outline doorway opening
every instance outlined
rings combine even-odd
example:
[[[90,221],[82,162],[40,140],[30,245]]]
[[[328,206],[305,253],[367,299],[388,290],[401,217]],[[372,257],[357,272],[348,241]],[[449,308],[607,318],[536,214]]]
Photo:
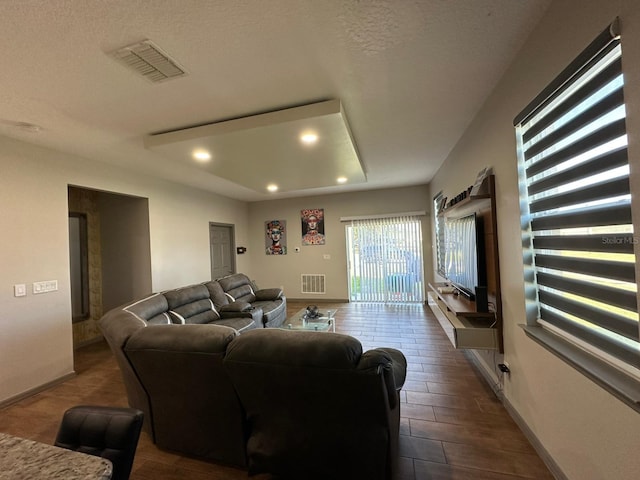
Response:
[[[97,323],[104,313],[112,308],[152,291],[148,199],[95,190],[69,185],[68,190],[70,275],[71,279],[73,350],[101,340],[102,336]]]
[[[416,303],[423,303],[425,298],[424,289],[422,234],[421,221],[417,216],[399,216],[394,217],[354,220],[346,226],[349,285],[349,297],[351,302]]]

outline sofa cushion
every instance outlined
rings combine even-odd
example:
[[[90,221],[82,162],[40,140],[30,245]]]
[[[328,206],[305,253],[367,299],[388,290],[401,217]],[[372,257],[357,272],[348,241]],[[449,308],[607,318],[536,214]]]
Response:
[[[214,309],[213,305],[209,299],[196,301],[177,307],[169,312],[171,318],[173,323],[188,324],[204,324],[214,322],[220,318],[219,314]]]
[[[168,306],[166,298],[160,294],[154,294],[145,298],[144,298],[122,308],[124,310],[135,316],[137,318],[143,320],[147,324],[168,324],[172,322],[167,314]]]
[[[208,289],[203,284],[197,284],[176,289],[168,290],[163,293],[167,300],[169,309],[172,310],[178,307],[198,300],[207,299],[210,297]]]
[[[231,297],[235,301],[240,300],[251,303],[255,300],[254,289],[253,289],[251,280],[245,274],[237,273],[218,279],[218,280],[225,293]]]
[[[228,293],[232,289],[245,285],[251,286],[252,282],[245,274],[239,273],[234,274],[230,275],[220,278],[217,280],[222,287],[224,291]]]
[[[225,293],[230,296],[233,300],[231,301],[242,301],[250,303],[254,302],[256,298],[254,294],[253,290],[250,285],[246,284],[247,285],[241,285],[226,291]]]
[[[212,322],[220,318],[214,307],[209,295],[209,291],[203,284],[198,284],[174,290],[167,291],[163,293],[167,300],[170,315],[173,323],[188,324],[203,324]]]
[[[229,303],[229,298],[225,293],[222,287],[218,281],[211,281],[204,284],[209,291],[210,297],[213,302],[215,307],[220,307]]]

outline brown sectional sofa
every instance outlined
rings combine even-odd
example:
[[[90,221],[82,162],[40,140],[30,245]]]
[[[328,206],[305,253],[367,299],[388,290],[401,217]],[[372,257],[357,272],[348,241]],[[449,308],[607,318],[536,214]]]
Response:
[[[167,324],[206,324],[210,323],[228,326],[240,332],[249,329],[261,327],[279,327],[286,318],[286,299],[281,288],[258,289],[246,275],[238,273],[212,281],[157,293],[122,306],[120,308],[152,325]]]
[[[390,479],[397,454],[400,409],[399,394],[406,374],[406,361],[401,352],[393,349],[375,349],[363,353],[361,343],[353,337],[332,333],[291,331],[275,328],[256,328],[285,322],[267,305],[266,319],[261,307],[245,308],[242,298],[256,302],[275,302],[251,285],[252,292],[242,295],[232,290],[247,285],[234,278],[218,284],[211,282],[152,295],[108,312],[98,323],[121,368],[130,406],[145,412],[145,430],[159,447],[246,468],[250,473],[269,472],[284,478],[343,478],[342,473],[349,472],[348,478]],[[221,306],[218,296],[222,292],[230,302]],[[217,288],[226,284],[231,294]]]

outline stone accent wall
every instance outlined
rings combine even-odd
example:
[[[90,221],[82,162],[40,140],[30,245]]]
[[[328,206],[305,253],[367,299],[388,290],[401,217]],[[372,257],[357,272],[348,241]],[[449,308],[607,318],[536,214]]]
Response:
[[[96,192],[89,190],[73,187],[69,187],[68,191],[69,203],[69,211],[86,215],[87,219],[89,292],[89,306],[90,318],[73,324],[73,341],[74,349],[103,338],[96,321],[103,315],[102,296],[102,273],[100,227],[100,215],[97,207]]]

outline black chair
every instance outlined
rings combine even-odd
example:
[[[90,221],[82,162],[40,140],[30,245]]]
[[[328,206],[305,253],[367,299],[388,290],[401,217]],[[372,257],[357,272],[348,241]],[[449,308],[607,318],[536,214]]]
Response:
[[[56,446],[104,458],[110,460],[113,465],[113,471],[112,480],[127,480],[130,474],[143,421],[143,412],[137,409],[127,408],[96,406],[75,406],[65,411],[55,442]]]

